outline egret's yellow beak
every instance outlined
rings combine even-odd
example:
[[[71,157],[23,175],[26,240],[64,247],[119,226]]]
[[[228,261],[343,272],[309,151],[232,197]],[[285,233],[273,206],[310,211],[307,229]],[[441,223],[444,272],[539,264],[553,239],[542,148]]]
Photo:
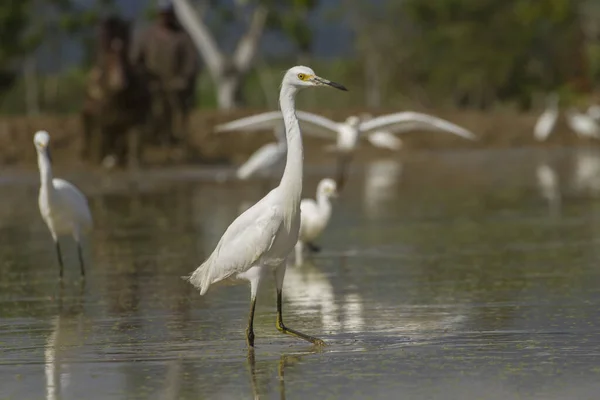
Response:
[[[347,91],[349,91],[344,86],[338,83],[319,77],[315,75],[308,79],[317,85],[326,85],[340,90]]]

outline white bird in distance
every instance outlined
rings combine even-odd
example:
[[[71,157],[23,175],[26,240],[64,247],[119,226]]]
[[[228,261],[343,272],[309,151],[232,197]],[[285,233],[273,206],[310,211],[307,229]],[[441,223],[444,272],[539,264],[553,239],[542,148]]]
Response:
[[[340,155],[338,189],[342,187],[347,163],[358,146],[360,138],[366,138],[373,146],[394,150],[401,148],[401,142],[393,135],[414,130],[439,131],[448,132],[469,140],[476,140],[477,136],[468,130],[443,119],[426,114],[411,111],[389,114],[369,119],[368,116],[362,120],[357,116],[350,116],[343,122],[336,122],[325,117],[313,113],[302,111],[296,111],[296,115],[299,121],[302,131],[313,136],[337,141],[333,147],[327,147]],[[282,113],[278,111],[272,111],[239,119],[215,126],[215,132],[246,131],[257,131],[278,129],[282,123]],[[257,164],[266,165],[272,161],[265,156],[262,160],[255,160]]]
[[[59,240],[59,236],[71,234],[77,244],[81,276],[85,278],[85,272],[81,244],[82,234],[89,232],[92,228],[93,222],[87,199],[81,191],[68,181],[53,177],[49,149],[50,137],[47,131],[39,131],[35,134],[33,142],[37,152],[38,164],[40,174],[39,209],[42,217],[49,229],[55,244],[59,266],[59,277],[63,279],[63,263]]]

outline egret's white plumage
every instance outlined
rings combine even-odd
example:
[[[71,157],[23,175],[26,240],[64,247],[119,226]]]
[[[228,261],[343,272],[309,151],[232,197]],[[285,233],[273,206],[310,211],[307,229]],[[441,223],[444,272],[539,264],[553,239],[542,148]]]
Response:
[[[200,294],[205,294],[211,285],[224,280],[249,281],[251,286],[251,305],[246,335],[247,343],[252,348],[254,344],[253,322],[256,297],[262,278],[269,272],[274,271],[277,290],[277,327],[281,332],[288,333],[320,345],[325,344],[320,340],[290,329],[284,326],[282,319],[281,293],[287,258],[298,240],[300,224],[300,202],[302,187],[303,149],[300,129],[295,111],[295,95],[300,88],[328,85],[346,91],[343,86],[318,77],[309,67],[297,66],[287,71],[282,82],[280,94],[280,105],[284,123],[288,150],[285,168],[279,186],[272,190],[258,202],[235,219],[224,233],[212,254],[189,276],[189,281],[200,290]]]
[[[534,128],[534,138],[539,141],[546,140],[553,130],[556,124],[558,116],[558,96],[555,94],[551,94],[553,95],[548,96],[547,102],[547,106],[545,110],[538,119]]]
[[[593,117],[585,113],[580,112],[574,108],[569,108],[566,112],[566,121],[569,126],[580,138],[583,137],[600,138],[600,127]]]
[[[34,137],[34,144],[36,149],[41,182],[39,196],[39,209],[43,219],[50,231],[56,247],[60,268],[60,277],[63,277],[63,265],[59,242],[59,237],[63,235],[71,235],[77,243],[81,272],[81,276],[85,275],[81,246],[82,234],[89,232],[93,224],[91,214],[87,200],[81,191],[65,180],[53,177],[51,164],[48,151],[50,137],[47,131],[38,131]]]
[[[321,116],[308,112],[296,111],[301,129],[307,134],[323,138],[336,140],[335,151],[346,153],[354,151],[360,138],[364,138],[370,141],[373,145],[390,149],[395,149],[399,148],[398,140],[389,140],[392,134],[404,133],[415,129],[424,130],[445,131],[470,140],[475,140],[477,135],[459,126],[442,119],[426,114],[414,112],[403,112],[385,115],[363,121],[357,116],[349,116],[342,124]],[[281,122],[282,116],[281,112],[274,111],[260,114],[236,120],[219,126],[218,130],[237,131],[254,131],[276,128]],[[369,138],[374,133],[374,139]],[[387,138],[381,140],[382,136]]]
[[[296,265],[300,265],[303,263],[302,254],[304,245],[308,246],[311,251],[319,251],[318,247],[314,245],[313,241],[319,237],[328,224],[332,211],[331,198],[337,196],[337,188],[336,183],[333,179],[325,178],[319,182],[316,194],[316,201],[312,199],[303,199],[300,204],[301,218],[299,237],[295,247],[296,259]]]
[[[587,110],[587,114],[595,120],[598,121],[600,121],[600,105],[596,104],[593,104],[589,106]]]

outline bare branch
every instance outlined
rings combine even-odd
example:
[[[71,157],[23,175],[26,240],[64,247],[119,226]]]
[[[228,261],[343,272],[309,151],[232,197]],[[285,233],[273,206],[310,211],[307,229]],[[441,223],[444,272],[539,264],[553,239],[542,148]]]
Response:
[[[266,23],[268,12],[268,8],[259,3],[254,11],[252,17],[248,30],[244,36],[239,41],[233,56],[233,62],[236,68],[242,73],[247,72],[250,68],[255,57]]]
[[[174,10],[181,24],[190,36],[208,67],[213,77],[219,76],[224,66],[224,57],[220,51],[216,42],[202,19],[198,16],[188,0],[173,0]]]

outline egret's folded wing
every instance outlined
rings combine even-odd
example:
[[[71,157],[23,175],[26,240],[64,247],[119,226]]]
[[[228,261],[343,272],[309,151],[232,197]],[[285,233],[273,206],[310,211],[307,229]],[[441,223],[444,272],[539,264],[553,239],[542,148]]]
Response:
[[[280,207],[268,204],[266,197],[239,216],[228,228],[217,245],[210,257],[189,277],[189,281],[200,290],[201,294],[205,293],[210,285],[232,276],[246,271],[259,262],[261,257],[271,248],[277,233],[281,226],[283,219]]]
[[[251,116],[239,119],[215,126],[215,132],[242,131],[255,131],[275,129],[283,122],[283,119],[281,111],[272,111]]]
[[[303,134],[307,134],[328,139],[337,139],[338,133],[338,124],[335,122],[329,119],[313,113],[302,111],[296,111],[296,115],[298,119]]]
[[[443,119],[426,114],[414,112],[401,112],[377,117],[361,123],[359,128],[361,132],[366,133],[377,130],[386,130],[393,133],[402,133],[407,131],[403,129],[403,125],[409,123],[420,123],[419,128],[429,127],[432,129],[446,131],[470,140],[476,140],[477,136],[470,131]]]

